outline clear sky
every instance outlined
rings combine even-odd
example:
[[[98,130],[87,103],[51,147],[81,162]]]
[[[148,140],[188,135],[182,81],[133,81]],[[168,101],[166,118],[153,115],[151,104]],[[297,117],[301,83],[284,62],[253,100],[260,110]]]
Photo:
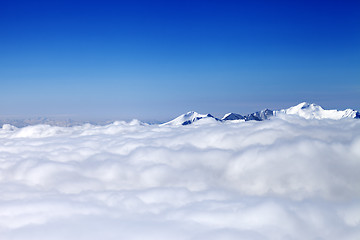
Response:
[[[189,110],[220,115],[230,111],[244,114],[265,108],[279,108],[288,107],[303,101],[315,102],[326,108],[352,108],[360,110],[360,1],[354,1],[204,1],[188,0],[146,1],[29,1],[1,0],[0,8],[0,116],[67,116],[75,118],[105,118],[155,120],[166,120]]]

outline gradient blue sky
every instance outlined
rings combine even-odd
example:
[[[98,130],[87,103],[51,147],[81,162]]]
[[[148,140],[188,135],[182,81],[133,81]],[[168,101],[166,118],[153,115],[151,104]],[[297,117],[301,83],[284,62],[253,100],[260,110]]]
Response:
[[[283,108],[305,101],[318,103],[326,108],[360,108],[360,1],[174,1],[28,1],[2,0],[0,4],[0,116],[68,116],[74,118],[102,119],[109,118],[125,119],[138,118],[144,120],[166,120],[189,110],[220,115],[230,111],[244,114],[265,108]]]

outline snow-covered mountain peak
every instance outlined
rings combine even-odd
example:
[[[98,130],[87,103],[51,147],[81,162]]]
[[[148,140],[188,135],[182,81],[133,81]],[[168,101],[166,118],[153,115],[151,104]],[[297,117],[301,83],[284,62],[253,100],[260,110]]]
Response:
[[[295,111],[308,109],[315,110],[322,109],[322,107],[314,103],[303,102],[295,106],[288,108],[293,110]]]
[[[245,119],[245,117],[239,114],[235,113],[229,113],[225,114],[221,120],[225,121],[230,120],[241,120]]]
[[[274,112],[274,115],[284,114],[295,115],[308,119],[334,119],[336,120],[344,118],[358,118],[356,117],[360,115],[358,112],[354,110],[348,109],[342,111],[340,110],[326,110],[324,109],[320,106],[316,104],[312,103],[310,104],[306,102],[303,102],[287,109],[284,109],[277,111]]]
[[[188,125],[192,123],[201,119],[210,118],[217,120],[217,119],[210,114],[200,114],[194,111],[190,111],[186,113],[181,115],[178,117],[170,121],[163,124],[161,125]]]
[[[185,117],[190,118],[202,115],[203,114],[200,114],[194,111],[190,111],[182,115]]]
[[[215,117],[210,114],[201,114],[194,111],[190,111],[166,123],[161,125],[188,125],[198,121],[199,120],[203,120],[199,123],[204,124],[209,122],[218,121],[224,122],[225,121],[249,121],[253,120],[257,121],[261,121],[269,119],[275,116],[284,115],[296,115],[302,117],[306,119],[332,119],[336,120],[344,118],[360,118],[360,112],[350,109],[342,110],[325,110],[320,106],[313,103],[303,102],[289,108],[275,111],[268,109],[264,109],[264,110],[245,115],[241,115],[236,113],[229,113],[225,114],[221,120]]]
[[[306,108],[307,108],[311,105],[314,105],[312,106],[317,105],[313,103],[311,104],[307,102],[303,102],[293,107],[299,106],[297,107]]]

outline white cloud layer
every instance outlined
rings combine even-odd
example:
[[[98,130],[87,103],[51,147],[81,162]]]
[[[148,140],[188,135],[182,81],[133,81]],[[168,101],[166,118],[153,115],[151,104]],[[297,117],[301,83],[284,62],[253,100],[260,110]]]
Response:
[[[140,239],[172,240],[219,239],[223,240],[272,239],[318,239],[334,240],[343,239],[360,240],[360,121],[355,119],[331,120],[307,120],[290,116],[284,116],[270,121],[227,123],[199,121],[189,126],[165,126],[143,125],[136,121],[128,123],[118,122],[105,126],[86,125],[71,127],[59,127],[40,125],[20,128],[4,125],[0,132],[0,240],[57,240]]]

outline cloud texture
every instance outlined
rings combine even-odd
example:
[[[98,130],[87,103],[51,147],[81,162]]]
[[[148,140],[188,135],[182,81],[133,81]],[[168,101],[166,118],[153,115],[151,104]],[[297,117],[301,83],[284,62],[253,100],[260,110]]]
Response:
[[[256,239],[337,239],[360,239],[360,121],[352,119],[335,120],[309,120],[288,116],[262,122],[209,122],[205,124],[200,121],[188,126],[167,126],[145,125],[137,121],[119,122],[104,126],[87,125],[70,127],[59,127],[40,125],[20,128],[4,125],[0,132],[0,239],[6,240],[121,239],[191,240],[200,239]]]

